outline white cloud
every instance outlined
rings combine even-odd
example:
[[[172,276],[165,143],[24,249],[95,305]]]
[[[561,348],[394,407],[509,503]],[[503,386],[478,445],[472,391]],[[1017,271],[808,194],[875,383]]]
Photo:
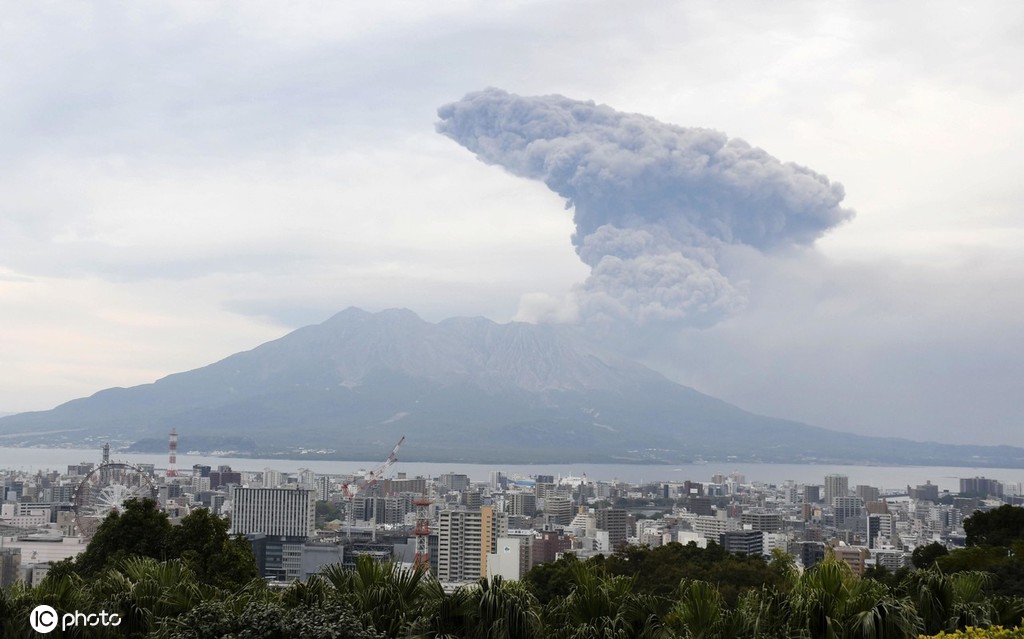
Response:
[[[1024,92],[1015,72],[1024,58],[1024,5],[1000,2],[977,8],[947,2],[894,5],[626,3],[484,3],[468,2],[366,4],[185,2],[161,5],[7,3],[0,26],[0,193],[0,410],[40,409],[107,386],[140,383],[241,350],[349,306],[408,306],[435,320],[450,314],[482,314],[504,321],[519,312],[566,318],[577,312],[565,294],[588,274],[568,243],[573,222],[552,193],[486,166],[432,131],[437,106],[489,85],[526,95],[560,93],[676,124],[715,128],[842,182],[857,218],[818,242],[819,251],[749,270],[749,308],[713,330],[681,335],[661,360],[678,378],[757,410],[839,426],[960,440],[988,437],[1024,445],[1009,425],[1021,411],[1021,249]]]

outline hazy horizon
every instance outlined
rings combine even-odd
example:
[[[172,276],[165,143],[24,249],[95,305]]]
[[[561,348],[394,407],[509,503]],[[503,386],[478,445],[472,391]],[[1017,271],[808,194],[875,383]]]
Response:
[[[100,2],[72,6],[11,4],[0,84],[9,98],[0,110],[5,136],[0,214],[0,315],[5,336],[0,374],[0,412],[43,410],[109,387],[138,385],[217,361],[354,306],[371,310],[405,306],[432,322],[452,316],[576,323],[612,335],[623,351],[684,384],[754,412],[851,432],[947,442],[1024,446],[1024,321],[1024,232],[1020,217],[1024,95],[1012,70],[1024,57],[1024,6],[1000,3],[978,13],[953,3],[830,7],[804,1],[778,6],[595,3],[581,16],[575,3],[339,6],[187,3],[120,8]],[[492,103],[455,129],[449,108],[490,87]],[[512,103],[544,112],[542,129],[491,116]],[[691,160],[705,155],[725,170],[702,174]],[[565,114],[588,112],[571,127]],[[645,145],[625,135],[642,129]]]

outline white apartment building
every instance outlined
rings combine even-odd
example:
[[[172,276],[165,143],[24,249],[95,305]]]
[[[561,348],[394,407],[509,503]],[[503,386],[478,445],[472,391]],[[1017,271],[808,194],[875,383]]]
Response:
[[[496,552],[497,539],[506,536],[508,531],[508,513],[496,512],[489,506],[484,506],[478,509],[468,510],[443,510],[438,513],[438,525],[437,577],[439,581],[447,583],[472,582],[487,575],[487,556]]]
[[[315,491],[302,489],[262,488],[237,488],[234,492],[234,504],[231,519],[234,533],[249,534],[261,533],[270,536],[299,537],[313,537],[315,526]]]

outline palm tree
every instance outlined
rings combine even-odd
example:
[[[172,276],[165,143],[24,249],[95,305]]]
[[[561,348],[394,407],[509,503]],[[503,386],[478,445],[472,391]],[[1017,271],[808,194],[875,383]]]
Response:
[[[707,582],[683,579],[677,589],[677,600],[665,617],[666,623],[680,636],[689,639],[717,639],[733,635],[727,629],[732,625],[729,620],[732,616],[727,610],[725,602],[718,588]]]
[[[200,583],[193,572],[184,561],[178,559],[161,562],[148,557],[130,556],[118,562],[115,566],[104,571],[90,585],[98,605],[105,610],[118,612],[121,617],[120,634],[127,636],[143,636],[190,610],[204,600],[220,599],[223,594],[214,587]]]
[[[802,574],[790,593],[792,610],[790,621],[792,632],[811,639],[882,638],[912,638],[917,636],[920,620],[908,600],[894,597],[884,585],[873,580],[859,579],[845,563],[830,556]]]
[[[544,612],[545,636],[555,639],[647,639],[667,637],[669,632],[663,627],[658,614],[658,600],[654,596],[635,594],[635,578],[621,576],[607,577],[596,567],[583,562],[572,565],[574,587],[569,596],[561,600],[553,600]]]
[[[471,589],[470,604],[474,613],[474,625],[466,639],[531,639],[539,635],[541,629],[540,618],[537,612],[540,604],[524,585],[518,582],[508,582],[497,576],[493,580],[481,579],[476,588]]]
[[[417,618],[425,603],[428,592],[425,582],[430,574],[424,570],[407,570],[392,562],[378,562],[367,556],[359,556],[354,570],[348,570],[338,564],[329,565],[322,572],[323,578],[343,597],[348,598],[364,623],[390,636],[399,636],[406,632]]]
[[[55,609],[59,615],[70,612],[92,610],[98,608],[94,603],[93,597],[81,578],[74,574],[66,574],[59,577],[44,579],[42,583],[34,588],[20,583],[14,584],[7,592],[0,595],[0,637],[14,639],[34,639],[41,636],[30,627],[29,618],[32,610],[38,605],[48,605]],[[99,638],[113,635],[102,628],[70,627],[60,635],[68,639],[83,638]]]
[[[970,626],[987,626],[997,619],[997,611],[992,601],[985,597],[984,590],[992,576],[988,573],[977,571],[969,571],[947,574],[937,566],[926,570],[920,570],[910,573],[901,585],[901,590],[907,594],[913,602],[923,622],[925,634],[935,634],[942,631],[952,632]]]

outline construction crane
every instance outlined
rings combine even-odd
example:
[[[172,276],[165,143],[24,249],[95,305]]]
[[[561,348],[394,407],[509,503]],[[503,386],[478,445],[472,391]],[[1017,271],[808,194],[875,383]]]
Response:
[[[376,484],[390,467],[397,462],[397,453],[405,439],[403,435],[384,462],[372,470],[361,476],[355,477],[352,481],[342,484],[342,493],[349,502],[349,523],[347,536],[351,538],[351,531],[354,526],[354,499],[359,492]],[[373,536],[375,539],[376,527],[376,510],[374,514]]]

